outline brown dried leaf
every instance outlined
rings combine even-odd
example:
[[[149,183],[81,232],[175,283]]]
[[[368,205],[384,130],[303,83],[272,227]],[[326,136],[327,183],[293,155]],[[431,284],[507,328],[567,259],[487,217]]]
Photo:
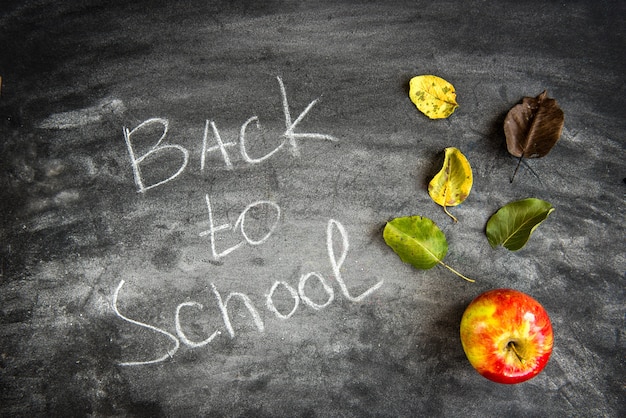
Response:
[[[515,106],[508,112],[504,122],[504,130],[509,153],[520,158],[520,163],[522,158],[538,158],[547,155],[560,138],[564,123],[564,115],[554,98],[547,98],[547,90],[535,98],[524,97],[522,103]]]

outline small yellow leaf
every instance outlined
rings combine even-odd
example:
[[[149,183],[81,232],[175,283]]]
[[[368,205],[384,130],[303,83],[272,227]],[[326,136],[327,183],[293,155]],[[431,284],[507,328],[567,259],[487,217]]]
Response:
[[[442,169],[435,175],[429,184],[428,192],[434,202],[443,207],[445,212],[456,222],[457,220],[453,215],[449,213],[446,207],[455,206],[461,203],[469,196],[473,183],[473,177],[471,167],[467,159],[457,148],[451,147],[445,149],[444,161]]]
[[[437,76],[431,75],[421,75],[411,79],[409,83],[409,97],[419,110],[431,119],[447,118],[453,113],[458,106],[456,99],[456,94],[454,86],[445,80]]]

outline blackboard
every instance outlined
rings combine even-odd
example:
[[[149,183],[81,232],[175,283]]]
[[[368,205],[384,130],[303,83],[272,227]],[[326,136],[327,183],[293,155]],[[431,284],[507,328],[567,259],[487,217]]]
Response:
[[[345,416],[624,416],[624,268],[624,143],[625,5],[618,1],[384,1],[116,1],[5,1],[0,18],[1,209],[0,322],[0,416]],[[459,340],[459,321],[465,307],[477,294],[496,287],[511,287],[531,294],[549,311],[555,332],[555,350],[544,372],[520,385],[498,385],[479,376],[467,362]],[[509,182],[518,159],[507,154],[502,126],[507,111],[525,96],[536,96],[546,88],[566,114],[562,138],[547,157],[525,160],[513,183]],[[382,228],[392,217],[425,215],[442,228],[450,244],[446,262],[477,281],[469,284],[442,267],[419,271],[401,262],[382,239]],[[528,196],[548,200],[556,209],[520,252],[491,248],[485,236],[485,223],[500,206]],[[453,210],[460,222],[454,224],[427,194],[427,183],[438,168],[444,147],[457,146],[471,162],[475,180],[470,198]],[[459,107],[449,119],[429,120],[408,99],[408,80],[419,74],[436,74],[455,85]]]

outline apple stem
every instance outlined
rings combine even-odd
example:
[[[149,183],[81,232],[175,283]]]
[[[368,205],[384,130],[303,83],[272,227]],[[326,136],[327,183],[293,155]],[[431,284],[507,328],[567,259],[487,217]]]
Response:
[[[521,363],[524,363],[524,359],[521,356],[517,350],[514,342],[512,341],[510,341],[507,346],[508,348],[512,350],[518,359]]]
[[[438,262],[444,267],[451,271],[460,277],[466,280],[466,281],[474,283],[476,281],[463,275],[451,267],[439,260]]]

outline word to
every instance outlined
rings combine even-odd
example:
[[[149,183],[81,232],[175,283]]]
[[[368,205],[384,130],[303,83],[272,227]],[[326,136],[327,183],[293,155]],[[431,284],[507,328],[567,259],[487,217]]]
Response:
[[[211,201],[207,193],[205,199],[208,211],[209,229],[200,233],[200,237],[208,235],[210,240],[212,254],[215,260],[221,258],[238,249],[246,243],[252,246],[263,244],[271,235],[277,226],[281,215],[281,209],[275,202],[262,200],[249,204],[242,212],[233,226],[227,223],[215,226]],[[246,232],[246,221],[248,211],[259,206],[266,206],[270,208],[274,211],[276,218],[265,235],[259,239],[252,239]],[[233,231],[239,229],[242,236],[243,240],[221,252],[217,251],[215,236],[216,232],[227,230]]]

